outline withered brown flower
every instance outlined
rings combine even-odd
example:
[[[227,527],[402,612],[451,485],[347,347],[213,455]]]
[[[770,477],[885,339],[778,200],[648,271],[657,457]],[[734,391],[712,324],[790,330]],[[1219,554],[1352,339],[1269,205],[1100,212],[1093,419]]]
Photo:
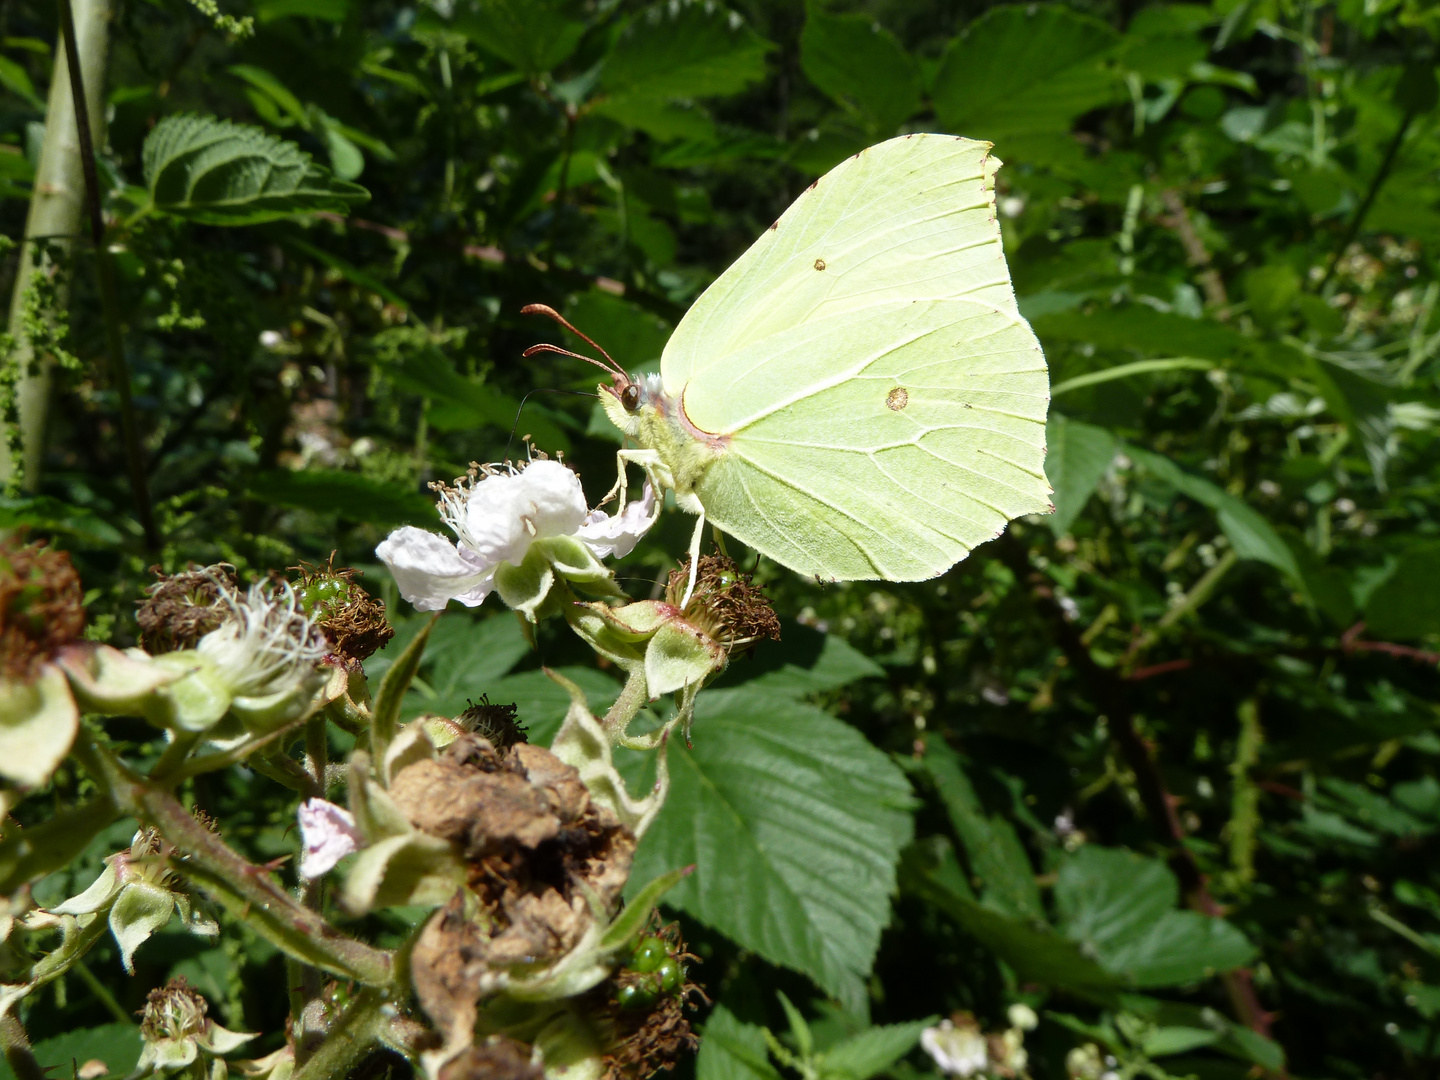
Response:
[[[780,640],[780,623],[762,587],[754,585],[752,575],[740,572],[733,560],[722,554],[701,556],[694,589],[689,602],[683,610],[686,621],[726,647],[742,646],[764,638]],[[687,557],[679,568],[670,573],[666,589],[666,601],[677,608],[688,584],[690,564]]]
[[[576,770],[540,747],[520,742],[502,753],[484,738],[466,733],[455,740],[439,758],[421,760],[403,769],[391,782],[389,795],[416,828],[451,842],[465,859],[470,887],[434,914],[419,938],[410,961],[417,994],[426,1011],[443,1031],[453,1031],[474,1016],[477,1002],[500,984],[505,971],[538,967],[559,958],[578,945],[595,920],[593,902],[612,912],[617,906],[633,860],[635,839],[609,809],[594,802]]]
[[[221,601],[223,589],[238,591],[234,565],[219,563],[203,567],[192,564],[184,571],[166,576],[158,565],[150,568],[158,580],[146,589],[145,599],[138,603],[136,615],[143,647],[153,655],[195,647],[203,636],[220,626],[231,613]]]
[[[395,634],[387,619],[383,602],[373,597],[355,580],[359,573],[350,567],[334,567],[334,552],[325,566],[303,563],[290,569],[301,576],[293,585],[301,606],[325,635],[334,656],[352,663],[362,661],[387,644]]]
[[[83,635],[85,620],[81,582],[67,553],[50,548],[44,541],[22,544],[12,540],[0,540],[0,677],[30,681],[38,672],[40,666],[63,646]]]

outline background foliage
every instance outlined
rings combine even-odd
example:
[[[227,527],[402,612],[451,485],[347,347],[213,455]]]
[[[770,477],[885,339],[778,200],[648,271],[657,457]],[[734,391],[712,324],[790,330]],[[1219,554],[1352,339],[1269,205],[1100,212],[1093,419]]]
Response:
[[[798,620],[701,700],[693,750],[675,753],[672,799],[641,852],[636,881],[692,860],[700,870],[668,898],[704,963],[696,974],[718,1003],[697,1069],[708,1080],[772,1077],[759,1025],[784,1026],[777,986],[799,1004],[821,1049],[863,1029],[967,1009],[998,1029],[1007,1003],[1028,1001],[1043,1017],[1029,1044],[1035,1076],[1061,1077],[1069,1048],[1097,1041],[1124,1066],[1178,1075],[1433,1076],[1440,1056],[1440,736],[1440,518],[1436,518],[1440,167],[1435,81],[1437,9],[1423,0],[1217,0],[1211,5],[1103,1],[1021,6],[912,0],[852,3],[529,0],[257,0],[252,35],[233,37],[179,0],[126,0],[114,17],[103,166],[137,411],[163,549],[148,550],[129,491],[87,255],[71,266],[71,304],[42,466],[0,501],[0,523],[54,535],[81,566],[97,631],[127,639],[148,565],[227,560],[248,573],[325,557],[373,568],[373,546],[396,523],[434,524],[423,483],[522,452],[519,434],[579,465],[592,499],[609,487],[614,447],[582,364],[519,352],[554,329],[517,313],[526,302],[552,303],[629,367],[651,367],[685,306],[818,174],[865,145],[907,130],[944,130],[996,142],[1004,236],[1021,306],[1047,348],[1055,394],[1049,460],[1057,513],[1024,522],[934,583],[817,587],[760,563],[778,609]],[[176,930],[142,949],[135,979],[98,951],[91,984],[71,980],[29,1006],[30,1034],[82,1059],[168,974],[186,973],[233,1028],[279,1030],[281,960],[260,943],[208,948]],[[442,619],[408,710],[450,712],[481,693],[518,703],[536,741],[553,733],[565,703],[538,665],[560,666],[602,705],[619,687],[556,634],[529,651],[508,617],[487,608]],[[17,0],[0,7],[0,221],[19,238],[39,147],[55,36],[51,5]],[[192,794],[233,822],[228,838],[259,860],[293,853],[293,806],[261,777],[236,775]],[[675,514],[626,563],[634,595],[664,577],[689,525]],[[69,877],[36,888],[42,901],[70,895],[129,837],[122,825]],[[867,1072],[853,1041],[833,1075]],[[401,641],[418,627],[389,593]],[[930,1068],[918,1052],[891,1072]]]

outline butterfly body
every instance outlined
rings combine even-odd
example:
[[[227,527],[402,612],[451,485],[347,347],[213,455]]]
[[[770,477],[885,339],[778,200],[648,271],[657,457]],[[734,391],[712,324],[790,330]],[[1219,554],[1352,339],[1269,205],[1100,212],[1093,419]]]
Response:
[[[693,305],[664,349],[660,376],[617,376],[601,395],[608,415],[639,448],[621,451],[621,461],[642,465],[656,486],[674,491],[678,505],[790,568],[827,580],[922,580],[942,573],[1018,515],[1051,510],[1043,467],[1048,375],[1039,344],[1018,311],[1000,243],[989,144],[942,135],[913,135],[881,143],[845,161],[810,187]]]

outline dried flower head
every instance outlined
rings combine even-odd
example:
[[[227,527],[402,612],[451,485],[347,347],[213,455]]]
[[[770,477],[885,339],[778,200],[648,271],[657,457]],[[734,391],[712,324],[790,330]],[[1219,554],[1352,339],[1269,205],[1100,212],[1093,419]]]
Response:
[[[163,987],[153,989],[148,993],[145,1005],[141,1013],[141,1036],[148,1041],[157,1041],[161,1039],[182,1039],[200,1034],[207,1024],[208,1003],[202,995],[190,988],[184,975],[169,980]]]
[[[455,718],[455,722],[467,732],[473,733],[487,740],[498,751],[503,752],[516,744],[528,742],[527,729],[517,721],[517,704],[492,704],[483,693],[479,704],[467,699],[468,708]]]
[[[687,963],[699,959],[687,951],[677,923],[658,927],[658,916],[652,916],[651,928],[641,939],[629,963],[593,993],[593,1007],[600,1029],[605,1033],[604,1080],[644,1080],[660,1070],[669,1071],[699,1045],[684,1012],[695,1008],[692,998],[708,999],[701,988],[687,978]]]
[[[754,585],[752,575],[740,572],[732,559],[722,554],[701,556],[694,589],[683,610],[686,621],[728,648],[746,645],[763,638],[780,640],[780,624],[762,587]],[[677,570],[671,572],[666,589],[666,602],[678,607],[688,582],[690,566],[688,557]]]
[[[334,552],[325,566],[303,563],[291,569],[300,575],[294,587],[302,608],[323,632],[335,656],[351,662],[362,661],[387,644],[395,634],[387,619],[383,602],[371,596],[354,580],[360,572],[348,567],[334,568]]]
[[[329,650],[325,636],[301,608],[294,591],[287,583],[277,587],[255,583],[243,594],[217,574],[211,576],[220,593],[216,605],[226,615],[220,625],[203,636],[195,650],[216,665],[234,697],[263,697],[288,691],[310,678]]]
[[[229,610],[221,603],[222,590],[238,588],[233,565],[218,563],[203,567],[192,565],[184,571],[165,576],[158,565],[151,568],[158,580],[146,589],[146,598],[138,603],[136,616],[144,648],[153,655],[194,647],[204,635],[220,626],[226,619]]]
[[[416,829],[449,842],[463,857],[469,886],[432,917],[416,944],[411,963],[417,993],[424,1008],[443,1032],[472,1023],[476,1001],[506,985],[513,971],[523,973],[564,957],[596,929],[596,906],[614,911],[629,875],[636,839],[608,808],[593,801],[577,770],[543,748],[520,742],[502,754],[483,738],[467,734],[455,740],[438,758],[426,758],[400,771],[391,782],[389,794]]]
[[[85,620],[81,583],[67,553],[49,548],[44,541],[25,544],[0,539],[0,678],[13,678],[28,682],[38,674],[40,666],[63,646],[82,636]]]
[[[544,1070],[537,1064],[532,1063],[531,1047],[506,1036],[492,1035],[483,1042],[470,1046],[444,1065],[439,1072],[439,1080],[544,1080]]]

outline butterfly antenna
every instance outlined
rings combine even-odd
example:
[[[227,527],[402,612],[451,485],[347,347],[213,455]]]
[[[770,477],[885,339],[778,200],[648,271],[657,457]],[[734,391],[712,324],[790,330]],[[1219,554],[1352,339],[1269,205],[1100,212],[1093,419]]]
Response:
[[[553,320],[597,350],[604,357],[609,370],[624,377],[625,373],[602,346],[572,324],[553,308],[543,304],[528,304],[521,309],[521,314],[541,314]],[[580,357],[597,364],[592,358]],[[579,355],[574,353],[563,353],[573,357]],[[532,350],[527,350],[524,355],[529,356]],[[552,349],[540,350],[543,351],[563,351]],[[539,345],[531,348],[539,350]]]
[[[518,430],[523,409],[530,397],[540,393],[555,393],[589,397],[593,398],[599,396],[590,392],[557,388],[542,387],[530,391],[523,396],[519,403],[514,423],[506,444],[504,454],[508,455],[516,434]],[[528,435],[524,438],[529,439]]]

